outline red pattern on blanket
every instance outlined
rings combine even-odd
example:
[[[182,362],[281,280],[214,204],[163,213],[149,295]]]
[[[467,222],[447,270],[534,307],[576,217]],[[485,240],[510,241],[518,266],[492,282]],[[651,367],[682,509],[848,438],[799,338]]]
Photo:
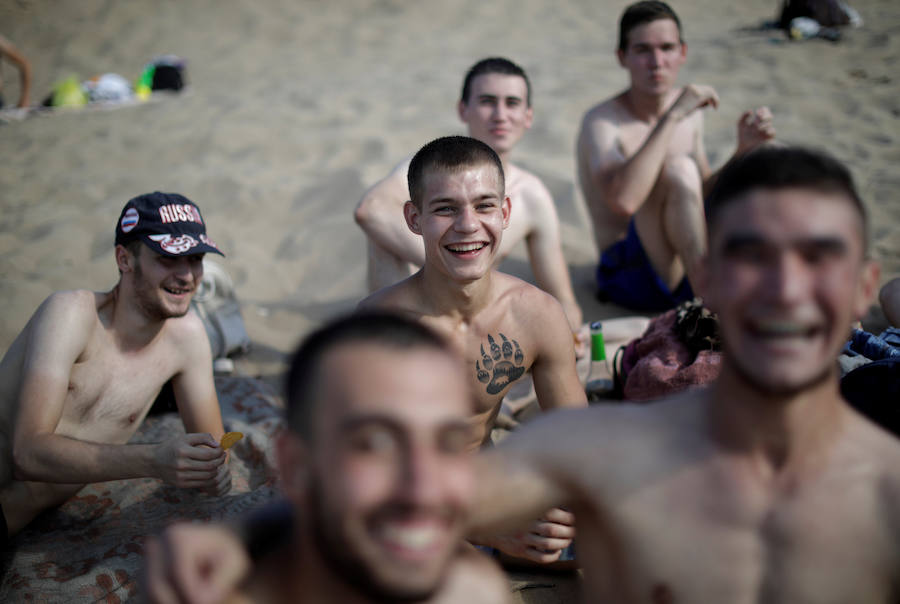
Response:
[[[231,449],[232,491],[224,497],[211,497],[194,490],[176,488],[151,478],[90,484],[59,508],[43,514],[13,540],[9,550],[3,554],[0,602],[122,602],[139,595],[145,537],[158,533],[174,520],[219,521],[238,517],[277,495],[273,438],[283,427],[281,399],[263,382],[246,378],[218,378],[216,385],[226,431],[242,431],[245,437]],[[148,418],[134,437],[131,443],[158,442],[183,428],[179,417],[172,413]]]

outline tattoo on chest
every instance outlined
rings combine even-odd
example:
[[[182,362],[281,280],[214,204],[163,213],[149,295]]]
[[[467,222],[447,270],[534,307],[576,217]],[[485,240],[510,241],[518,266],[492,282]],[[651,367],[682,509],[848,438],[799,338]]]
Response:
[[[476,375],[478,380],[486,385],[486,392],[491,395],[500,393],[504,388],[524,374],[525,369],[522,365],[524,361],[524,354],[515,340],[509,340],[504,334],[498,333],[502,343],[498,344],[492,336],[488,335],[489,354],[485,352],[484,344],[481,345],[481,361],[476,361]]]

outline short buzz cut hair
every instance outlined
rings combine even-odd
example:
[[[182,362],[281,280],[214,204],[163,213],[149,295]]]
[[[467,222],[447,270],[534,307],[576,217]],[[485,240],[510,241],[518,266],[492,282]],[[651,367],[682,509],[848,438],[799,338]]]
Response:
[[[520,77],[525,81],[526,87],[526,103],[527,107],[531,107],[531,83],[524,69],[508,59],[501,57],[490,57],[481,60],[474,64],[467,72],[464,80],[460,99],[462,103],[468,105],[471,94],[472,83],[477,76],[489,74],[496,74],[516,76]]]
[[[626,52],[628,45],[628,35],[635,27],[661,19],[669,19],[675,22],[679,33],[679,41],[683,42],[682,35],[682,26],[679,18],[672,8],[664,2],[657,0],[643,0],[627,6],[620,19],[619,32],[618,51]]]
[[[356,344],[372,344],[392,350],[429,349],[457,357],[448,342],[434,331],[420,323],[404,317],[386,312],[368,311],[335,319],[307,336],[293,355],[285,384],[287,407],[286,411],[288,428],[310,443],[314,438],[314,417],[321,392],[322,363],[330,352],[342,346]]]
[[[790,147],[763,145],[729,162],[721,171],[705,204],[707,223],[711,230],[724,206],[754,190],[808,189],[825,194],[843,196],[855,207],[861,219],[863,249],[868,250],[868,229],[866,208],[856,189],[852,176],[848,168],[838,160],[824,151],[800,147]]]
[[[428,143],[417,152],[410,162],[407,177],[411,200],[418,210],[422,210],[426,174],[435,171],[451,172],[463,168],[467,168],[486,164],[496,166],[501,194],[505,189],[504,173],[500,158],[492,148],[483,142],[470,137],[460,136],[449,136],[436,139]]]

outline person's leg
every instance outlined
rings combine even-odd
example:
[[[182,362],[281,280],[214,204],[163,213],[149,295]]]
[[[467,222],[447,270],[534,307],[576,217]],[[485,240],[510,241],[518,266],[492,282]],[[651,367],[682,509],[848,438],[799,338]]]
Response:
[[[408,277],[418,270],[416,266],[399,258],[369,239],[367,243],[367,286],[370,293],[391,285]]]
[[[693,286],[697,268],[705,250],[706,228],[702,192],[702,182],[698,168],[693,159],[687,156],[675,156],[667,159],[661,171],[650,197],[634,216],[636,231],[653,268],[671,291],[675,290],[686,275]]]

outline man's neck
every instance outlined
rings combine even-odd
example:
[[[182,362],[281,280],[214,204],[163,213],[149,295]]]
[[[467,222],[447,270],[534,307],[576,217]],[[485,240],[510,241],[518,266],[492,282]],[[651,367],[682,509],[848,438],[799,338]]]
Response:
[[[787,395],[779,395],[755,390],[731,367],[726,358],[719,377],[708,395],[708,416],[713,437],[723,448],[755,461],[764,473],[775,476],[802,470],[813,460],[818,459],[833,441],[834,434],[840,429],[846,415],[846,407],[840,395],[837,379],[832,376],[800,392]]]
[[[141,311],[133,297],[127,295],[123,290],[123,285],[120,281],[106,296],[98,309],[104,324],[112,331],[115,340],[122,350],[140,349],[150,343],[162,330],[166,320],[158,321],[152,321]]]
[[[419,274],[419,286],[422,297],[426,302],[431,311],[440,316],[444,316],[467,322],[480,313],[490,301],[493,281],[493,269],[480,279],[466,283],[462,283],[449,279],[438,271],[430,270],[427,264]]]

